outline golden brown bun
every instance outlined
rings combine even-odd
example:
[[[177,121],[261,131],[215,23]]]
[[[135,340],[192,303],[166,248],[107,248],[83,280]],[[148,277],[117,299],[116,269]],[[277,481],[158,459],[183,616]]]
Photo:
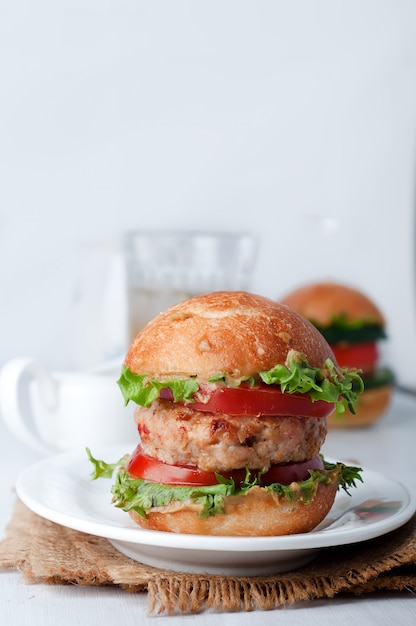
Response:
[[[354,415],[347,409],[344,414],[339,414],[333,413],[328,419],[328,425],[330,429],[335,428],[349,428],[366,427],[372,424],[380,418],[386,411],[390,403],[393,387],[389,385],[377,387],[365,391],[358,396],[358,400],[355,406],[356,413]]]
[[[328,484],[319,483],[315,497],[311,503],[305,504],[299,500],[291,504],[283,497],[267,493],[265,489],[258,487],[254,487],[245,495],[225,497],[224,513],[203,519],[199,518],[198,511],[181,508],[173,512],[152,512],[144,519],[133,511],[129,512],[133,520],[143,528],[161,531],[188,534],[227,536],[277,536],[309,532],[321,522],[330,510],[333,504],[337,489],[337,479]]]
[[[329,325],[334,316],[345,315],[347,322],[358,320],[379,324],[384,327],[385,320],[380,310],[369,298],[357,289],[344,285],[331,282],[322,282],[302,286],[284,297],[281,301],[323,328]]]
[[[285,305],[264,297],[243,292],[214,292],[189,299],[174,306],[156,317],[135,338],[125,359],[125,364],[133,373],[150,375],[156,378],[197,376],[200,381],[207,380],[217,373],[228,373],[231,379],[243,376],[251,376],[285,362],[288,352],[293,349],[305,354],[311,366],[320,368],[327,358],[335,359],[331,348],[311,323]]]

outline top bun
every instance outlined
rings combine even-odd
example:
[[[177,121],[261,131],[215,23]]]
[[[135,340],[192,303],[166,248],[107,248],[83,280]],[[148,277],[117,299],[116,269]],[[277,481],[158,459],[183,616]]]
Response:
[[[326,359],[330,358],[336,363],[332,350],[317,329],[301,315],[285,305],[264,297],[243,292],[232,292],[222,291],[193,297],[170,308],[156,317],[134,339],[125,359],[125,364],[134,374],[147,374],[156,379],[163,379],[170,376],[179,377],[195,376],[202,382],[207,382],[214,374],[225,373],[232,380],[269,370],[278,364],[284,364],[290,350],[302,352],[312,367],[321,367]]]
[[[385,320],[380,310],[369,298],[357,289],[344,285],[331,282],[323,282],[307,285],[299,288],[289,294],[280,301],[293,308],[313,323],[323,328],[330,326],[334,318],[342,315],[346,322],[353,322],[357,320],[370,324],[385,326]]]

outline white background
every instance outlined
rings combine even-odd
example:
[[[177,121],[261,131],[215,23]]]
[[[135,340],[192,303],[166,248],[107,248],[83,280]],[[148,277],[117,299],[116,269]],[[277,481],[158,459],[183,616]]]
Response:
[[[13,356],[31,355],[54,367],[66,367],[73,337],[68,329],[79,282],[83,249],[91,242],[113,241],[128,229],[176,228],[251,232],[259,237],[260,249],[251,289],[276,298],[302,282],[329,277],[350,282],[366,290],[385,312],[389,326],[388,356],[404,384],[416,384],[412,353],[416,348],[414,274],[414,240],[416,113],[416,3],[411,0],[220,1],[60,0],[0,0],[0,365]]]

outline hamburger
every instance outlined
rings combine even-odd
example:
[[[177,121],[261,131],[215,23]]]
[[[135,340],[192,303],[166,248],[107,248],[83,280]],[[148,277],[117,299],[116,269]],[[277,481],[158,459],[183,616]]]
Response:
[[[128,350],[118,383],[126,402],[137,403],[135,415],[140,441],[133,453],[113,465],[97,460],[87,451],[95,467],[94,476],[117,474],[112,489],[114,504],[127,512],[141,528],[170,532],[206,535],[250,536],[285,535],[310,531],[320,523],[332,507],[337,490],[342,488],[348,492],[361,478],[361,469],[327,461],[319,454],[327,432],[327,418],[335,410],[353,409],[356,398],[352,383],[361,381],[357,373],[339,368],[331,348],[313,325],[287,306],[266,298],[244,292],[216,292],[191,298],[162,312],[136,336]]]
[[[389,406],[392,393],[394,378],[392,371],[381,364],[379,341],[386,338],[386,320],[377,305],[365,294],[353,287],[333,282],[319,282],[300,287],[284,297],[281,301],[294,309],[308,319],[321,333],[330,345],[339,365],[348,368],[357,368],[361,371],[364,384],[364,391],[359,398],[353,414],[349,409],[342,414],[333,414],[329,419],[329,425],[333,427],[368,426],[381,417]]]

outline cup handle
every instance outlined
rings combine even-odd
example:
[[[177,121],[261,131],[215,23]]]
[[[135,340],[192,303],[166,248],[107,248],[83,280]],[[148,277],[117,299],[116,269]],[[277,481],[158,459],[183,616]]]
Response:
[[[16,358],[5,364],[0,371],[0,412],[8,429],[17,439],[43,455],[48,454],[54,451],[42,441],[36,430],[36,425],[31,418],[31,429],[22,413],[21,406],[24,400],[29,407],[30,400],[29,393],[29,381],[34,378],[38,384],[40,397],[46,409],[53,410],[57,405],[58,398],[56,385],[49,373],[42,365],[30,358]]]

